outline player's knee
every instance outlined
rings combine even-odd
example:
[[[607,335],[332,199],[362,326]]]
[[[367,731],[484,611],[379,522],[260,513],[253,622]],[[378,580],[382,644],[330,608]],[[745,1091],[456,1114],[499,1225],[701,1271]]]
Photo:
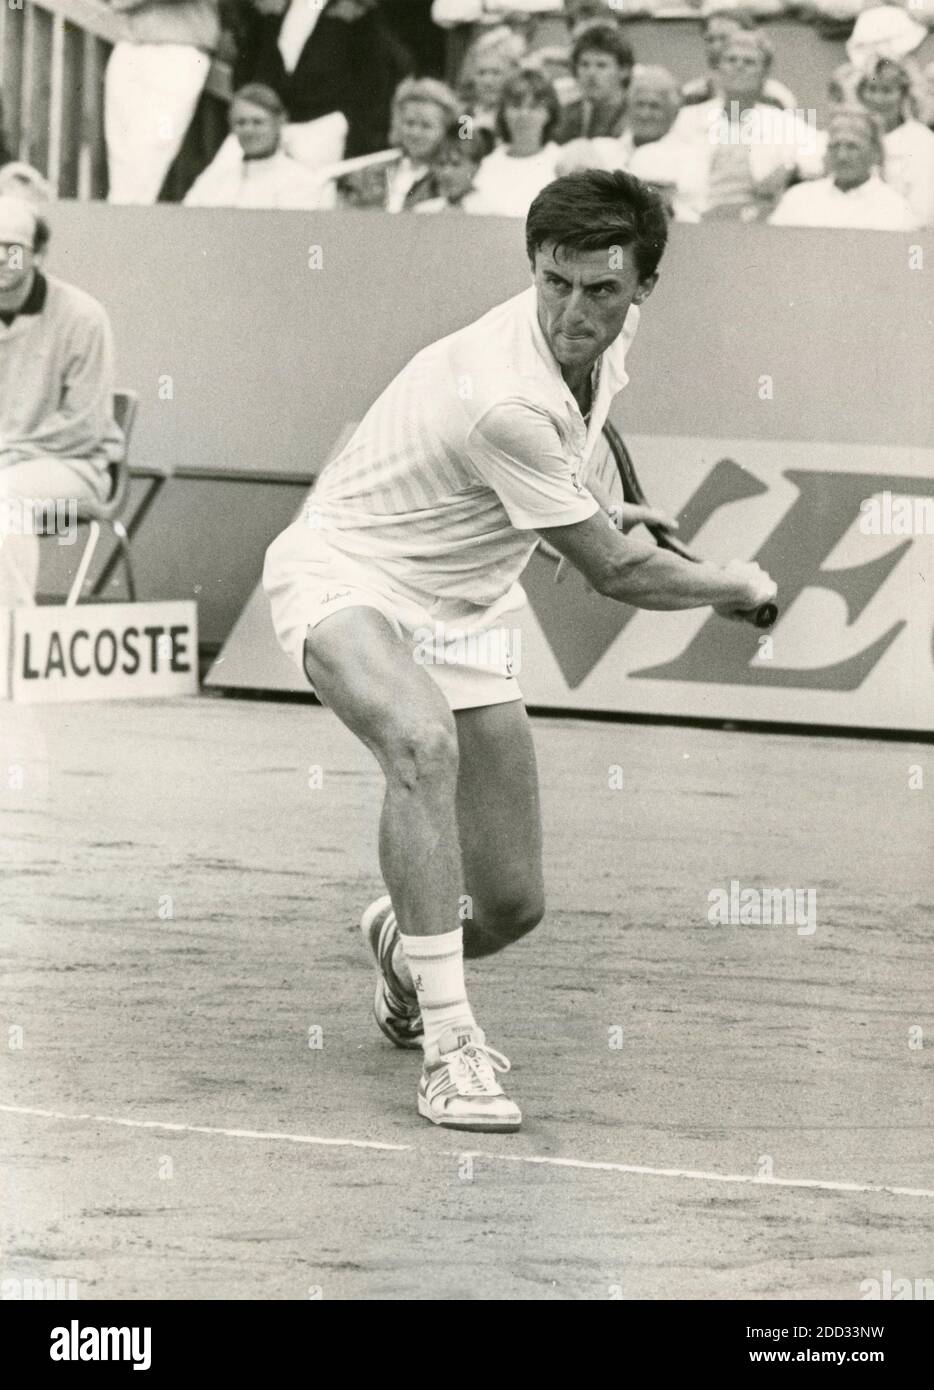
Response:
[[[496,940],[501,946],[514,942],[534,930],[542,921],[545,911],[544,899],[540,894],[530,893],[502,898],[484,907],[479,923],[484,935]]]
[[[390,736],[386,762],[387,775],[398,784],[410,791],[419,786],[456,783],[458,764],[458,745],[454,720],[433,719],[417,725],[404,724]]]

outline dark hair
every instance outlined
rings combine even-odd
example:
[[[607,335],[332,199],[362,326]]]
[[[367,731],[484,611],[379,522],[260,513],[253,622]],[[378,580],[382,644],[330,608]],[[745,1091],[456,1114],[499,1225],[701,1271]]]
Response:
[[[521,99],[527,95],[532,96],[536,103],[546,107],[549,115],[542,132],[542,145],[549,143],[557,128],[561,115],[561,105],[553,85],[542,75],[532,70],[523,70],[504,85],[496,118],[496,133],[503,142],[508,143],[511,137],[505,119],[505,109],[517,97]]]
[[[622,36],[618,28],[602,23],[595,23],[583,31],[574,42],[571,52],[571,62],[572,70],[576,71],[579,60],[585,52],[593,51],[607,54],[615,58],[621,69],[632,69],[635,60],[633,48]]]
[[[474,124],[468,116],[457,118],[448,125],[436,155],[446,146],[454,146],[468,155],[477,166],[485,157],[491,153],[494,146],[494,139],[492,134],[487,128]]]
[[[634,258],[640,281],[649,278],[657,269],[667,243],[668,219],[662,198],[655,188],[623,171],[601,171],[592,169],[579,171],[561,177],[546,186],[532,202],[526,221],[526,247],[533,269],[537,250],[547,244],[570,251],[595,251],[617,245],[633,247]]]

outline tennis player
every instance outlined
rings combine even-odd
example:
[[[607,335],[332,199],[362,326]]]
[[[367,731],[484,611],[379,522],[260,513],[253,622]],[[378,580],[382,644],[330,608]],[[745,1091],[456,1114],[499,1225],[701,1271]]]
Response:
[[[377,960],[376,1020],[399,1048],[423,1048],[424,1064],[417,1097],[419,1113],[434,1124],[466,1130],[513,1131],[521,1125],[520,1110],[498,1081],[510,1064],[487,1040],[472,1011],[465,986],[464,960],[495,953],[535,928],[544,913],[540,811],[533,740],[517,679],[512,617],[525,600],[518,579],[542,537],[603,595],[644,609],[671,610],[708,606],[731,618],[774,598],[777,586],[755,563],[694,564],[612,526],[588,486],[588,467],[613,398],[627,381],[624,365],[642,305],[655,286],[668,228],[662,201],[649,187],[623,172],[580,171],[554,181],[536,196],[525,229],[534,285],[459,331],[419,352],[375,401],[341,453],[324,470],[302,516],[268,548],[263,578],[278,639],[304,671],[319,697],[374,754],[386,779],[378,851],[387,894],[364,911],[361,926]]]

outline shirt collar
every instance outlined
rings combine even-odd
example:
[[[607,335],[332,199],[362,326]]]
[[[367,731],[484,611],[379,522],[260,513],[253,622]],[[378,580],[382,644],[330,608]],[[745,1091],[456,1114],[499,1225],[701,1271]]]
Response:
[[[599,395],[608,390],[614,395],[627,384],[628,378],[624,364],[625,354],[635,334],[639,318],[638,306],[631,306],[622,331],[599,358]],[[551,377],[556,378],[572,401],[573,397],[542,331],[538,318],[536,289],[533,285],[518,298],[523,299],[535,351]]]
[[[624,365],[625,356],[638,327],[640,310],[633,304],[628,312],[622,331],[595,363],[593,380],[596,386],[592,399],[589,421],[586,425],[585,457],[589,456],[602,429],[614,397],[629,381]],[[564,378],[542,332],[537,313],[537,293],[534,285],[520,295],[530,329],[531,339],[537,356],[552,381],[559,386],[570,408],[580,417],[578,404]]]
[[[12,315],[7,312],[0,313],[0,317],[7,326],[11,325],[17,317],[29,315],[38,315],[44,308],[47,296],[47,281],[40,271],[36,270],[30,291],[25,301]]]

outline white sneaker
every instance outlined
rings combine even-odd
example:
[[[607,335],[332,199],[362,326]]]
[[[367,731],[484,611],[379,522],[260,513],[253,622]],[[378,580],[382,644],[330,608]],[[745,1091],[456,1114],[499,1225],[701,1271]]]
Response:
[[[482,1030],[475,1026],[462,1028],[453,1027],[442,1034],[437,1044],[425,1048],[425,1065],[418,1091],[418,1110],[421,1115],[435,1124],[455,1129],[496,1132],[512,1132],[519,1129],[522,1117],[519,1107],[504,1094],[495,1074],[510,1071],[510,1063],[504,1055],[487,1045]]]
[[[416,994],[402,983],[392,965],[393,952],[399,935],[399,929],[389,896],[384,896],[371,904],[364,912],[360,924],[363,935],[373,954],[377,967],[377,977],[374,1004],[374,1016],[381,1031],[399,1048],[420,1049],[422,1045],[423,1027]]]

